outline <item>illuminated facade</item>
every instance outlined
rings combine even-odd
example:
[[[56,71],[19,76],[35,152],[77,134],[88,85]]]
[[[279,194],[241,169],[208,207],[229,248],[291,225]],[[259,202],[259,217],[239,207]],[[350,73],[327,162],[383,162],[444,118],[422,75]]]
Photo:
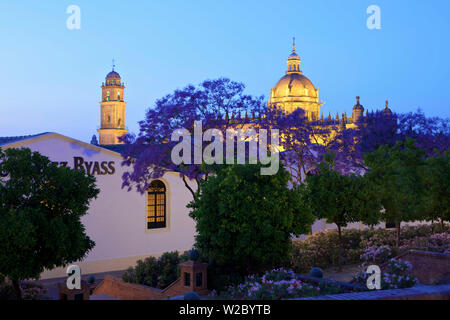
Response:
[[[349,118],[345,111],[341,116],[338,111],[333,118],[330,112],[325,119],[321,109],[322,103],[319,99],[319,89],[301,72],[301,59],[296,50],[294,40],[292,51],[287,60],[287,69],[286,73],[271,90],[269,99],[266,104],[269,106],[277,106],[287,113],[291,113],[299,108],[303,109],[309,121],[314,121],[322,125],[338,125],[340,129],[349,128],[355,128],[358,120],[363,117],[365,109],[360,103],[360,97],[356,96],[356,103],[353,107],[352,114]],[[388,105],[388,101],[386,101],[386,105],[382,112],[388,115],[393,114]]]
[[[118,138],[129,132],[125,128],[125,115],[124,86],[118,73],[114,71],[114,66],[113,70],[106,76],[105,83],[102,84],[102,101],[100,102],[101,108],[100,129],[97,130],[99,134],[99,145],[107,145],[122,144]]]

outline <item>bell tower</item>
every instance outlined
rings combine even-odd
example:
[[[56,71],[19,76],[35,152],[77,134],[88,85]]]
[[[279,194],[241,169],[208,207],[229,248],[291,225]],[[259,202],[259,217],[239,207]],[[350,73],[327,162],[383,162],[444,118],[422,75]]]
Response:
[[[125,128],[125,107],[126,103],[124,101],[124,85],[121,81],[121,77],[114,69],[114,62],[112,71],[107,75],[105,81],[101,86],[102,90],[101,112],[100,129],[97,130],[99,134],[99,144],[104,145],[123,144],[119,142],[118,138],[129,132]]]

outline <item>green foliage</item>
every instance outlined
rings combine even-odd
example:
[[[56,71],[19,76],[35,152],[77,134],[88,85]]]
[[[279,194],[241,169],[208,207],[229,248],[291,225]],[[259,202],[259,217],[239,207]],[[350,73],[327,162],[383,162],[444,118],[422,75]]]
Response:
[[[298,235],[309,232],[310,227],[314,220],[297,189],[288,189],[289,174],[281,167],[276,175],[266,176],[260,174],[261,165],[234,165],[219,167],[216,174],[201,182],[201,187],[195,200],[188,205],[192,208],[191,217],[195,219],[197,231],[196,240],[196,246],[202,254],[210,259],[210,264],[219,268],[224,276],[236,277],[265,270],[269,267],[282,263],[288,259],[292,234]]]
[[[136,267],[131,267],[123,274],[122,278],[125,282],[136,283],[162,289],[164,289],[180,277],[179,263],[188,260],[188,254],[186,252],[181,255],[176,251],[172,252],[167,252],[162,254],[159,258],[149,257],[144,260],[138,260]]]
[[[22,279],[37,278],[44,268],[51,269],[82,259],[95,244],[86,234],[80,218],[87,213],[89,201],[97,196],[99,192],[95,185],[95,178],[91,176],[86,176],[83,171],[57,167],[48,158],[28,149],[8,149],[4,151],[0,151],[0,273],[11,279],[19,297],[20,293],[19,281]]]
[[[333,223],[337,225],[339,229],[346,226],[349,223],[362,221],[369,225],[374,225],[378,223],[379,213],[381,206],[377,199],[373,195],[374,190],[367,181],[364,176],[353,175],[343,175],[333,169],[333,160],[328,158],[328,160],[323,162],[319,165],[319,173],[314,175],[308,176],[305,182],[305,186],[303,191],[306,199],[314,214],[319,219],[326,219],[328,223]]]
[[[380,146],[377,150],[365,155],[364,160],[369,169],[366,176],[376,190],[377,197],[380,199],[385,210],[384,221],[392,221],[396,223],[399,231],[401,222],[420,220],[421,213],[425,206],[423,201],[424,187],[420,174],[424,169],[424,152],[417,147],[414,140],[408,138],[404,141],[399,141],[394,147],[384,146]],[[398,233],[398,242],[400,237]]]
[[[308,176],[302,189],[305,198],[312,211],[317,219],[326,219],[327,223],[333,223],[337,225],[338,229],[339,244],[338,249],[338,263],[343,257],[343,242],[341,238],[341,229],[349,223],[362,221],[370,225],[378,224],[381,206],[374,194],[374,191],[371,185],[364,176],[353,175],[343,175],[333,169],[334,164],[332,156],[328,155],[325,159],[319,166],[319,173],[314,175]]]
[[[426,159],[425,166],[423,172],[423,179],[425,187],[424,190],[424,203],[426,204],[423,209],[423,218],[429,221],[450,221],[450,184],[449,186],[450,178],[450,152],[447,151],[443,156],[436,156]]]

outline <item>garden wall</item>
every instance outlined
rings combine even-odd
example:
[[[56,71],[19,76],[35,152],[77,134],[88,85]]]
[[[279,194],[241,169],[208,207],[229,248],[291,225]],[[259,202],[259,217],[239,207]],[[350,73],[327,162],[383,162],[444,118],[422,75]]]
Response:
[[[412,288],[402,289],[385,290],[350,293],[320,296],[318,297],[312,297],[293,299],[289,300],[450,300],[450,285],[430,286],[420,285]]]

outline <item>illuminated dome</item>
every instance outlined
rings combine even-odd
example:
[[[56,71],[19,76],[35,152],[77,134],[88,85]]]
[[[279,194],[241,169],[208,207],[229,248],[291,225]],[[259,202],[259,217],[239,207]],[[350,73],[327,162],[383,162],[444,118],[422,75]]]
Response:
[[[303,75],[300,66],[301,60],[295,49],[295,42],[294,42],[292,51],[287,61],[288,67],[286,75],[282,77],[271,91],[271,95],[267,105],[277,106],[284,110],[285,112],[290,113],[300,108],[304,110],[307,117],[311,120],[318,120],[320,112],[319,91],[307,77]]]
[[[311,101],[315,101],[316,98],[318,98],[318,93],[316,89],[310,80],[306,77],[300,73],[289,73],[282,77],[273,89],[273,98],[285,98],[289,97],[296,98],[312,98]]]

